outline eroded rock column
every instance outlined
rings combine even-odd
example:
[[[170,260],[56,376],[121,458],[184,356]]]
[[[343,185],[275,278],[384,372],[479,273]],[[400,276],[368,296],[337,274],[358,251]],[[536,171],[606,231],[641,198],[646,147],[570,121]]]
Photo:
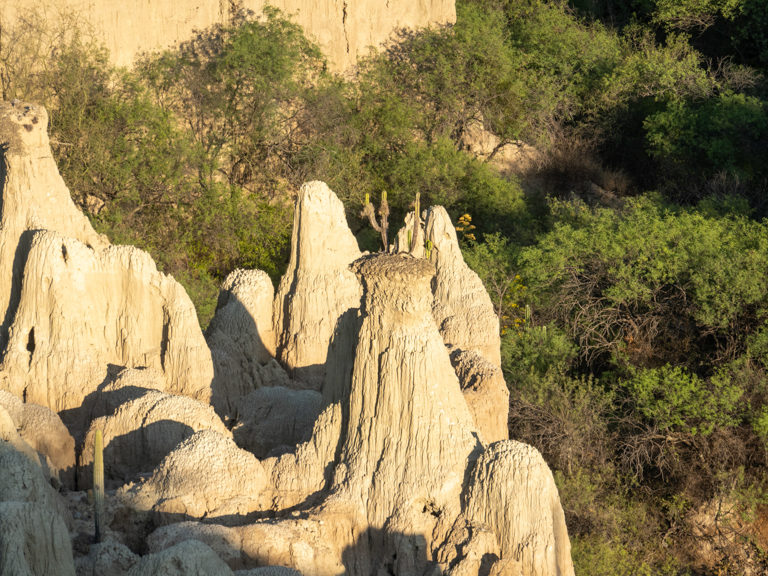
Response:
[[[363,316],[352,374],[346,435],[334,484],[334,495],[357,505],[369,530],[359,541],[357,548],[346,555],[345,564],[352,574],[376,573],[377,569],[385,567],[399,574],[415,573],[424,567],[430,556],[438,518],[444,514],[453,517],[457,513],[465,470],[478,445],[473,423],[443,342],[431,315],[432,296],[429,285],[435,269],[428,261],[408,256],[380,254],[361,258],[352,266],[364,285]]]
[[[286,272],[281,280],[274,302],[274,320],[277,339],[277,356],[292,378],[310,389],[318,390],[322,387],[328,350],[338,319],[349,310],[359,307],[361,291],[360,284],[348,267],[361,255],[357,243],[347,225],[344,208],[337,196],[323,182],[315,181],[303,185],[299,193],[294,214],[290,261]]]

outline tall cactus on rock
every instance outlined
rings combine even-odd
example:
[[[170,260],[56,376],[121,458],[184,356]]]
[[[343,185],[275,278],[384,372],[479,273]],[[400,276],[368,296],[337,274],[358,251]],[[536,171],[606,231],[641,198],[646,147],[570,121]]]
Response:
[[[96,430],[95,434],[94,443],[93,478],[93,495],[94,511],[95,533],[95,543],[101,542],[103,534],[104,510],[104,479],[103,456],[103,435],[101,430]]]
[[[380,220],[377,221],[376,215],[376,211],[373,205],[370,201],[370,195],[366,192],[363,208],[360,214],[361,218],[367,218],[374,229],[380,233],[383,245],[383,251],[387,253],[389,249],[388,240],[388,219],[390,212],[387,200],[387,193],[384,189],[382,193],[380,206],[378,212]]]

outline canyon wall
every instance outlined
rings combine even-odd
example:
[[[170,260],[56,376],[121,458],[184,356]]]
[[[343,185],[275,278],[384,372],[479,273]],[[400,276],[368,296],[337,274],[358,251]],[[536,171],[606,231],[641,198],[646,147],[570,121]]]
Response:
[[[34,10],[41,11],[54,22],[62,12],[75,12],[83,23],[90,26],[108,49],[115,65],[129,66],[141,52],[157,50],[170,47],[191,37],[194,30],[200,30],[228,20],[235,9],[242,8],[259,14],[267,3],[261,0],[61,0],[42,2],[36,0],[17,0],[0,9],[0,15],[9,23]],[[454,22],[456,17],[454,0],[302,0],[270,0],[269,4],[279,9],[304,28],[308,36],[318,43],[334,71],[347,69],[372,46],[378,46],[388,39],[393,31],[402,28],[415,28]]]

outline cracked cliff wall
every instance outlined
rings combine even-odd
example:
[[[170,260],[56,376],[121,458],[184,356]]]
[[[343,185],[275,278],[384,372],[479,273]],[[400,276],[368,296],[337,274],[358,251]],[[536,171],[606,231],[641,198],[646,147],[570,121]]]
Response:
[[[41,2],[37,0],[17,0],[0,9],[0,14],[13,23],[20,15],[35,9],[42,9],[52,20],[60,11],[73,11],[91,26],[109,50],[114,64],[130,65],[139,53],[166,48],[190,38],[193,32],[227,20],[236,5],[259,14],[266,3],[262,0],[64,0]],[[269,4],[281,10],[304,28],[308,36],[317,42],[328,59],[332,69],[339,70],[347,69],[368,52],[369,46],[378,46],[388,39],[393,31],[402,28],[416,28],[455,22],[455,0],[271,0]]]

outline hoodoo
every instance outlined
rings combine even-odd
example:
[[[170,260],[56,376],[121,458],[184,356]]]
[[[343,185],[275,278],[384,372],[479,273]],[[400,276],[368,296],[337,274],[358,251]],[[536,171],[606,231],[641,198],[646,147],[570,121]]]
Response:
[[[298,196],[294,218],[290,260],[275,297],[274,320],[277,343],[278,357],[294,379],[305,383],[305,387],[318,390],[322,387],[328,350],[338,319],[348,310],[359,307],[361,289],[358,281],[348,266],[361,255],[358,244],[347,225],[343,204],[324,182],[311,182],[303,185]]]
[[[209,401],[213,374],[211,355],[198,324],[193,304],[180,284],[158,270],[148,254],[133,247],[111,246],[104,237],[95,233],[87,219],[74,205],[54,162],[47,139],[47,112],[36,105],[1,103],[0,108],[0,147],[2,151],[0,254],[0,294],[7,302],[4,315],[8,338],[2,338],[0,371],[4,372],[10,393],[60,412],[67,411],[66,417],[81,433],[86,425],[83,404],[108,378],[114,367],[152,367],[163,373],[167,391]]]

